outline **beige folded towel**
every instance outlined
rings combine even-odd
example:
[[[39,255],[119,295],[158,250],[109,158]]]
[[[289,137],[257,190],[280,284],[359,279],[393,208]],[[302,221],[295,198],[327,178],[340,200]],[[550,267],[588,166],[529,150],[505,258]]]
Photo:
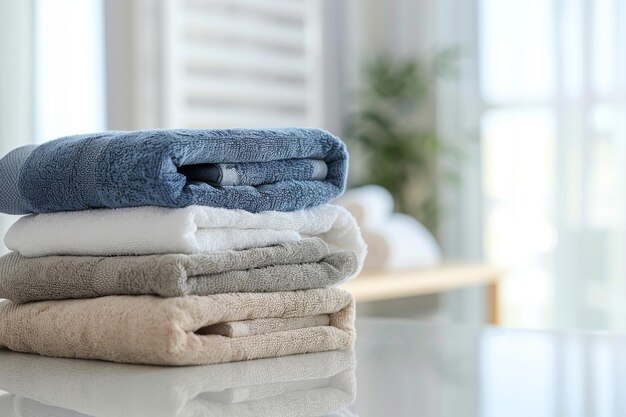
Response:
[[[188,365],[209,364],[331,350],[351,347],[354,342],[354,302],[351,294],[336,288],[325,288],[300,291],[268,293],[236,293],[170,298],[161,298],[153,296],[113,296],[90,299],[47,301],[19,304],[8,301],[0,302],[0,346],[19,352],[37,353],[48,356],[109,360],[115,362],[172,365]],[[240,337],[227,337],[210,331],[211,325],[244,321],[252,328],[257,319],[294,319],[328,314],[329,325],[317,325],[285,329],[284,324],[271,326],[265,320],[262,334],[251,333]]]
[[[0,416],[15,408],[22,417],[52,415],[54,411],[62,411],[58,415],[69,416],[78,413],[91,416],[108,417],[130,416],[136,417],[247,416],[321,416],[350,405],[355,399],[354,351],[341,350],[205,366],[181,368],[127,365],[102,362],[40,357],[9,352],[0,352],[0,389],[15,395],[15,402],[9,395],[4,403],[0,395]]]

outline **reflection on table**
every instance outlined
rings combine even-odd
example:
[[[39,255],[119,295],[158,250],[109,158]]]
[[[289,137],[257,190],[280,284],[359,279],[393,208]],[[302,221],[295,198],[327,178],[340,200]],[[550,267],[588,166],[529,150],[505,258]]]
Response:
[[[529,417],[609,417],[626,416],[626,389],[623,382],[626,378],[626,336],[619,335],[520,330],[446,324],[427,324],[408,321],[361,319],[358,327],[357,360],[358,397],[351,409],[361,417],[383,416],[456,417]]]
[[[26,417],[61,416],[65,417],[82,416],[112,417],[199,416],[293,416],[354,415],[345,410],[355,399],[354,351],[335,351],[198,367],[171,368],[127,365],[102,362],[51,358],[0,351],[0,389],[10,394],[0,395],[0,415]]]
[[[51,358],[0,351],[0,390],[8,392],[0,397],[0,416],[18,417],[79,416],[109,417],[222,416],[309,416],[361,417],[403,416],[434,417],[614,417],[626,415],[626,392],[622,382],[626,377],[626,336],[518,330],[360,318],[357,322],[356,361],[354,352],[338,351],[199,367],[172,368],[125,365],[101,362]]]

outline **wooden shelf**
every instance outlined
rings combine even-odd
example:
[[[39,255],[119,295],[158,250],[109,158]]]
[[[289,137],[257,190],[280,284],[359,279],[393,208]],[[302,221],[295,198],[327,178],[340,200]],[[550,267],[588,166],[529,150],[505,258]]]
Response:
[[[498,297],[498,290],[497,286],[503,274],[502,270],[494,266],[475,264],[444,264],[436,267],[411,270],[374,273],[364,273],[351,281],[342,285],[342,288],[352,293],[358,302],[366,302],[395,299],[430,294],[434,294],[474,286],[488,286],[489,292],[489,320],[493,323],[497,323]]]

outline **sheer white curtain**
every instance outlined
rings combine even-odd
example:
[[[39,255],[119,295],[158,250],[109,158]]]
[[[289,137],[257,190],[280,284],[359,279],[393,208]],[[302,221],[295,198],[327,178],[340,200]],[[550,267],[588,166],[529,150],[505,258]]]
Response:
[[[442,188],[440,204],[443,210],[440,234],[444,251],[448,259],[481,262],[485,256],[483,244],[483,201],[481,193],[482,183],[482,162],[481,143],[478,136],[482,107],[479,86],[478,37],[479,29],[478,8],[479,0],[434,0],[432,6],[436,11],[436,41],[442,47],[457,47],[461,54],[457,62],[458,71],[453,79],[440,82],[437,87],[436,116],[437,129],[440,134],[452,147],[462,150],[464,157],[460,165],[452,161],[442,160],[442,164],[456,164],[452,168],[458,173],[459,179],[456,185],[445,184]],[[443,298],[444,308],[448,315],[461,321],[484,322],[485,314],[486,296],[482,288],[473,288],[446,294]]]

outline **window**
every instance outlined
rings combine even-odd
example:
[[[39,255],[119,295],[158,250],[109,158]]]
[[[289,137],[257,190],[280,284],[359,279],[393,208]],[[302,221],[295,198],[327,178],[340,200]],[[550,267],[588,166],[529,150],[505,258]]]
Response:
[[[510,1],[480,0],[481,91],[485,110],[481,116],[486,257],[490,260],[508,265],[512,273],[503,286],[504,320],[511,325],[538,327],[553,324],[558,327],[625,328],[626,322],[622,301],[625,286],[624,247],[626,133],[623,120],[626,72],[624,56],[626,35],[619,25],[626,15],[626,4],[618,0],[575,0],[571,1],[517,0]]]

